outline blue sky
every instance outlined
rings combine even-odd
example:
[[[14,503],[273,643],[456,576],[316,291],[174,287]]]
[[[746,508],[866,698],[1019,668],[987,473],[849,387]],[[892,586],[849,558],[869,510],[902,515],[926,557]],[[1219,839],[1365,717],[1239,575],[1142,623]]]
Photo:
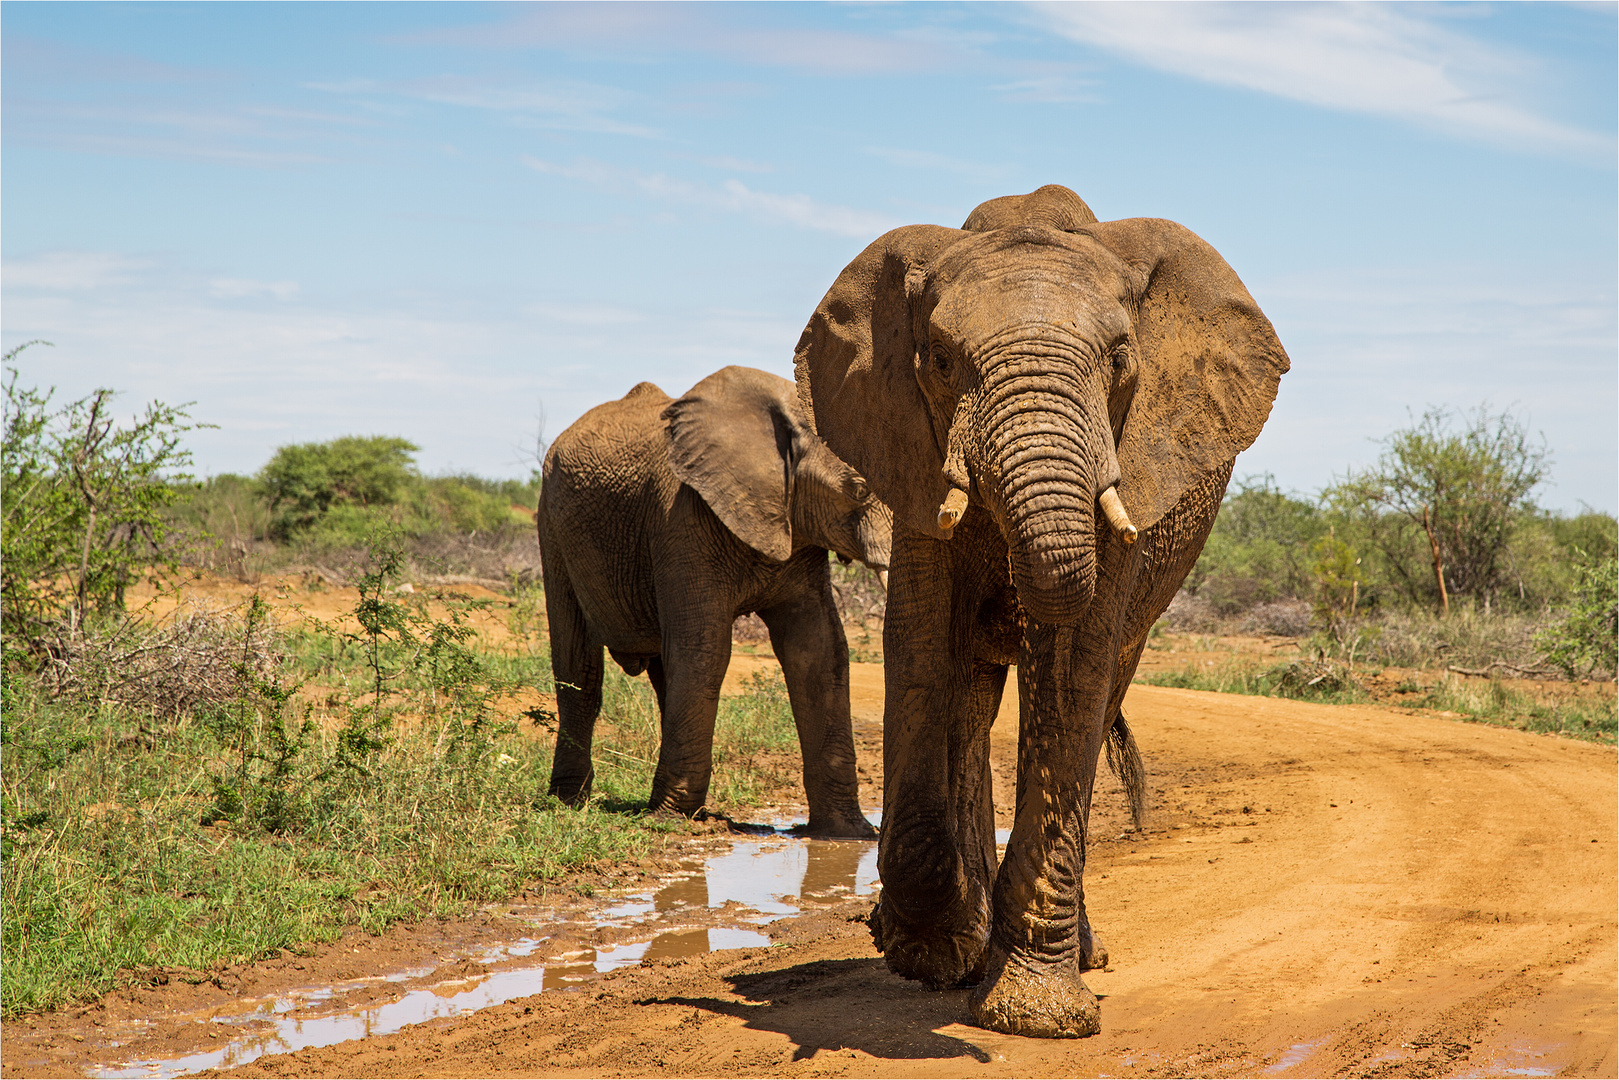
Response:
[[[22,354],[24,372],[70,396],[112,385],[131,411],[146,399],[195,400],[194,416],[221,426],[191,438],[200,472],[255,471],[278,445],[350,434],[400,434],[420,444],[425,470],[527,475],[538,418],[553,436],[586,409],[648,378],[675,395],[725,363],[790,373],[796,336],[839,269],[886,228],[919,221],[956,226],[980,200],[1056,182],[1076,189],[1102,218],[1169,217],[1219,248],[1275,324],[1294,362],[1265,431],[1236,467],[1308,494],[1375,458],[1378,439],[1430,406],[1510,408],[1547,439],[1554,462],[1542,505],[1619,509],[1616,5],[822,4],[6,4],[0,10],[3,38],[0,329],[6,347],[37,337],[56,344]]]

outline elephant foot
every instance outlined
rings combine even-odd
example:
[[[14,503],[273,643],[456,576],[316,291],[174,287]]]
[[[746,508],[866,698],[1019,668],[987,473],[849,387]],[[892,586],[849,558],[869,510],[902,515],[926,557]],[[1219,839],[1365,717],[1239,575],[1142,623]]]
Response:
[[[705,781],[699,791],[696,785],[686,781],[660,782],[655,778],[653,791],[648,803],[648,812],[655,815],[672,815],[692,820],[705,810],[707,785]]]
[[[1100,1030],[1100,1011],[1096,997],[1072,969],[1066,966],[1033,967],[1004,954],[997,955],[990,963],[988,975],[972,994],[971,1007],[975,1022],[990,1030],[1027,1037],[1048,1038],[1076,1038],[1097,1034]]]
[[[574,809],[582,808],[589,799],[593,777],[589,775],[583,777],[553,776],[548,787],[548,793]]]
[[[877,831],[865,817],[858,806],[830,812],[812,810],[807,824],[800,829],[795,831],[807,836],[822,839],[847,839],[870,840],[876,839]]]
[[[979,924],[981,930],[922,930],[904,925],[885,895],[867,920],[875,947],[883,954],[889,970],[904,978],[919,981],[934,991],[973,985],[983,977],[987,942],[987,915]]]

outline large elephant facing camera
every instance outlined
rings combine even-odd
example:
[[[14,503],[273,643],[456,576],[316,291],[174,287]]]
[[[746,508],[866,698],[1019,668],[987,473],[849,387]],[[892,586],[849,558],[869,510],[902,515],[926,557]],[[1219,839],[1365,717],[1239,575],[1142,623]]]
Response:
[[[650,382],[588,412],[554,441],[544,461],[538,524],[560,723],[549,790],[574,806],[588,798],[592,783],[591,740],[601,701],[604,646],[629,675],[647,671],[659,704],[662,736],[649,808],[692,816],[704,806],[712,771],[712,743],[720,690],[730,657],[733,620],[756,611],[765,623],[785,680],[801,745],[811,835],[870,838],[874,831],[859,807],[849,701],[847,643],[830,591],[828,549],[887,574],[892,515],[857,473],[828,450],[801,416],[793,383],[762,371],[730,366],[706,378],[675,402]]]
[[[880,236],[840,274],[810,320],[796,351],[800,396],[819,434],[893,508],[895,529],[885,633],[885,802],[879,859],[882,894],[870,924],[891,970],[939,988],[976,982],[971,1006],[979,1024],[1031,1036],[1081,1036],[1100,1030],[1099,1008],[1080,973],[1104,959],[1086,917],[1081,881],[1096,763],[1151,628],[1200,554],[1237,456],[1259,434],[1289,361],[1269,323],[1232,270],[1211,247],[1179,224],[1154,218],[1099,222],[1073,191],[1050,187],[981,204],[960,229],[915,224]],[[1014,826],[1003,861],[996,860],[987,740],[1011,663],[1017,666],[1021,717]]]

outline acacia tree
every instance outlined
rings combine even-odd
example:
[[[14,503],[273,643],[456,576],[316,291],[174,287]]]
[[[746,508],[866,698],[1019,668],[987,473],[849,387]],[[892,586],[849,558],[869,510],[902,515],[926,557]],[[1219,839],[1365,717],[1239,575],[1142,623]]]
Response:
[[[1503,585],[1505,556],[1514,521],[1535,509],[1529,495],[1545,476],[1550,457],[1542,438],[1536,442],[1518,419],[1508,412],[1492,414],[1486,405],[1464,415],[1440,408],[1429,409],[1416,424],[1387,436],[1375,467],[1353,474],[1324,493],[1330,505],[1359,523],[1367,543],[1381,554],[1392,578],[1410,599],[1448,610],[1450,596],[1466,596],[1489,606]]]
[[[76,632],[90,614],[122,606],[124,590],[143,566],[161,557],[167,526],[161,510],[184,496],[177,483],[191,478],[180,471],[192,460],[180,443],[185,432],[204,425],[189,423],[185,408],[151,402],[143,415],[121,425],[112,414],[113,391],[104,389],[62,406],[52,405],[53,391],[21,386],[14,359],[30,342],[6,352],[4,434],[0,449],[0,622],[8,638],[34,653],[44,648],[54,629]]]

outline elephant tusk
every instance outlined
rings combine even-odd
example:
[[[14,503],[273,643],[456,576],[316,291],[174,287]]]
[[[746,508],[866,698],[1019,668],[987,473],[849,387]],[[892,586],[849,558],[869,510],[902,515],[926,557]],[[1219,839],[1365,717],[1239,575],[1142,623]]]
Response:
[[[1123,542],[1128,545],[1135,543],[1138,533],[1136,528],[1131,522],[1127,511],[1121,501],[1114,486],[1110,486],[1100,494],[1099,503],[1110,524]]]
[[[937,526],[948,536],[959,523],[967,507],[968,499],[967,493],[959,488],[951,488],[938,511]]]
[[[877,577],[886,595],[888,588],[888,582],[889,574],[887,570],[877,571]]]

